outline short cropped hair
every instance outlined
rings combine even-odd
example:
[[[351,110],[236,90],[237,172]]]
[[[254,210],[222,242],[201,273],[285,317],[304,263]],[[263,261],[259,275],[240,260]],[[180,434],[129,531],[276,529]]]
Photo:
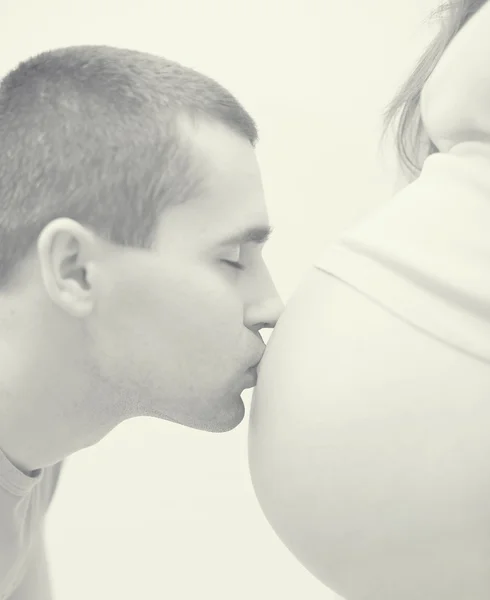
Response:
[[[222,123],[248,140],[254,147],[257,141],[257,131],[254,121],[233,95],[209,77],[164,58],[132,50],[103,46],[76,46],[48,51],[22,62],[4,78],[0,85],[0,288],[7,286],[17,268],[34,247],[43,228],[57,217],[72,218],[112,243],[133,247],[147,248],[151,246],[159,217],[166,206],[184,200],[193,190],[195,182],[191,144],[178,125],[180,116],[209,119]]]

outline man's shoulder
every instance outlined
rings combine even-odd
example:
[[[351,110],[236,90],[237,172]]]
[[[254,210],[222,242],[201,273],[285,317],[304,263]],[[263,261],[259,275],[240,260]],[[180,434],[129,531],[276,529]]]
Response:
[[[31,565],[32,559],[33,546],[40,539],[43,520],[52,500],[59,481],[61,471],[63,467],[63,461],[54,465],[47,467],[32,480],[26,475],[12,467],[8,470],[4,468],[4,478],[0,487],[0,599],[9,598],[11,593],[23,579],[26,572],[29,568],[35,568]]]

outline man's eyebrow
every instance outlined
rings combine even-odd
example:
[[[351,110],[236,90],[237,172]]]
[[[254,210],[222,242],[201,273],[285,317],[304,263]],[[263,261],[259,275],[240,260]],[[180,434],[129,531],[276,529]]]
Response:
[[[273,228],[270,226],[252,226],[239,231],[223,240],[218,243],[221,246],[251,243],[261,245],[266,243],[269,239],[273,232]]]

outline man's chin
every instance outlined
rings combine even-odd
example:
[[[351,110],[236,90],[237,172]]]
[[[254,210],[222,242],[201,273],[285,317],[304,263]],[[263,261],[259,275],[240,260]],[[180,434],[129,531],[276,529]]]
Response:
[[[199,422],[189,423],[188,426],[192,428],[197,429],[211,433],[226,433],[235,429],[241,424],[244,419],[245,413],[245,407],[240,395],[233,403],[233,405],[218,413],[209,416],[209,418],[203,419]]]
[[[154,413],[150,416],[189,428],[210,433],[224,433],[229,432],[235,429],[241,424],[244,419],[245,413],[245,407],[242,399],[239,395],[233,402],[228,402],[226,407],[209,414],[201,414],[181,415],[177,416],[161,413]]]

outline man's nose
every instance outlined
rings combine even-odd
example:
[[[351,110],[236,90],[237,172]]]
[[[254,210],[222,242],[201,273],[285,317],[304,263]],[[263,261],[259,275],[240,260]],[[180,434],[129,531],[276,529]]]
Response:
[[[267,328],[271,329],[274,328],[285,307],[283,302],[271,277],[267,270],[265,280],[261,288],[261,293],[255,302],[251,303],[246,313],[246,325],[251,329],[258,332],[259,330]]]

